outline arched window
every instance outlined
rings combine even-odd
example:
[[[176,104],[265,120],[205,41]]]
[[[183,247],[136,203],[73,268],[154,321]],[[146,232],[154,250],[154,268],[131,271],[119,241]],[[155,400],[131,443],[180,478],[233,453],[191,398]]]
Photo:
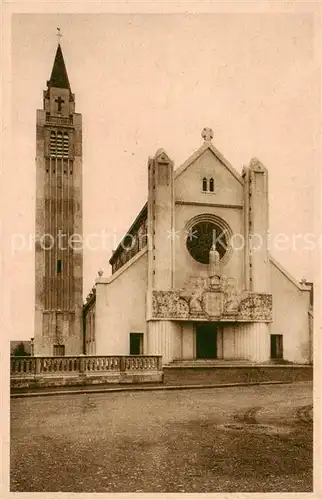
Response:
[[[202,189],[203,191],[207,191],[207,178],[204,177],[202,181]]]
[[[209,185],[209,190],[210,192],[214,192],[214,179],[212,178],[210,178]]]

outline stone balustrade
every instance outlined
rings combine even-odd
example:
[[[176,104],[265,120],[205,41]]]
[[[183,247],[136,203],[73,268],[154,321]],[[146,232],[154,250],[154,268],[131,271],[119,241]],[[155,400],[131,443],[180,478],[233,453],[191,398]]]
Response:
[[[11,376],[14,376],[23,375],[21,376],[35,374],[36,372],[36,359],[37,358],[28,356],[29,357],[19,357],[21,356],[13,357],[12,355],[11,360]]]
[[[125,367],[125,370],[145,370],[152,371],[162,369],[159,367],[159,363],[161,360],[159,356],[125,356],[123,359]]]
[[[52,356],[48,357],[14,356],[11,357],[11,378],[25,378],[29,376],[39,376],[43,377],[48,376],[84,375],[88,374],[99,375],[103,373],[111,372],[116,374],[122,372],[162,372],[162,356],[139,356]]]

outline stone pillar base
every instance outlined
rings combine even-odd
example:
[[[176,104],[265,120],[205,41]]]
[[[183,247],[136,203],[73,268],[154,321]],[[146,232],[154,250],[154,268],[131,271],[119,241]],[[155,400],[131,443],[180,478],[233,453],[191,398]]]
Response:
[[[148,321],[148,333],[147,340],[148,355],[162,355],[162,364],[166,364],[170,362],[175,358],[180,358],[182,355],[181,350],[181,327],[179,323],[172,321],[160,320],[162,321]]]
[[[270,358],[270,340],[269,323],[236,323],[223,328],[223,359],[243,359],[255,362],[268,362]]]

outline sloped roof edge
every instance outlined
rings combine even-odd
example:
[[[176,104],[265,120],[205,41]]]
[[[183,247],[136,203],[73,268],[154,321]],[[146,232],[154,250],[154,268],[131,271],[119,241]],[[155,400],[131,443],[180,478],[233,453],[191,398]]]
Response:
[[[120,241],[117,247],[113,253],[108,263],[112,265],[115,259],[120,252],[121,248],[121,244],[126,234],[132,234],[132,231],[136,229],[141,221],[142,220],[147,218],[147,207],[148,203],[146,202],[143,207],[138,214],[128,230]]]
[[[269,255],[269,259],[272,264],[291,282],[301,291],[310,291],[311,287],[300,283],[279,263],[270,253]]]
[[[195,151],[183,164],[174,171],[174,178],[176,179],[198,158],[208,149],[212,152],[237,180],[240,184],[244,184],[243,178],[221,153],[214,147],[212,143],[205,142],[202,146]]]

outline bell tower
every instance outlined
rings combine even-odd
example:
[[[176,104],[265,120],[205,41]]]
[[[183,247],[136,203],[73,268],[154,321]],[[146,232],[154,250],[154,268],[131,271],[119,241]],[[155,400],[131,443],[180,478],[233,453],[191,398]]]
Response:
[[[71,90],[60,43],[59,41],[50,78],[47,82],[47,88],[43,93],[43,109],[37,110],[36,127],[36,233],[35,256],[35,317],[34,354],[41,356],[64,355],[77,355],[83,353],[82,322],[83,255],[82,246],[82,116],[75,112],[75,97]]]

